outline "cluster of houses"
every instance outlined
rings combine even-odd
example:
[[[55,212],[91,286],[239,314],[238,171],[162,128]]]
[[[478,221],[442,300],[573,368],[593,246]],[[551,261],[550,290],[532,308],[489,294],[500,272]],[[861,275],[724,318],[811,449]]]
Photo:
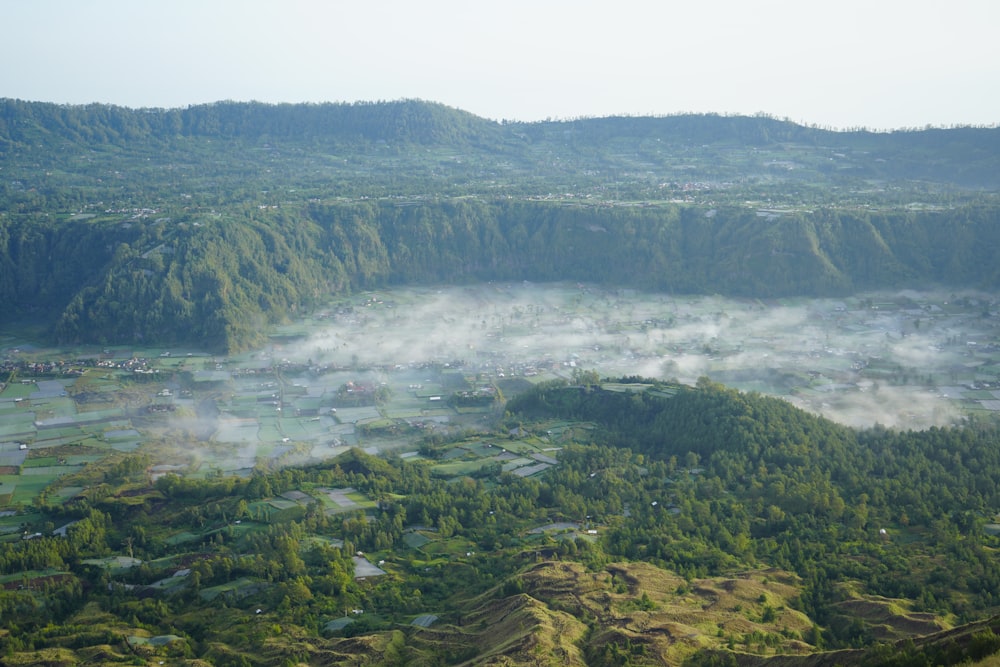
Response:
[[[150,360],[146,358],[133,357],[122,360],[105,358],[97,360],[95,365],[100,368],[104,368],[122,370],[138,373],[158,373],[158,369],[151,369]]]
[[[0,374],[26,376],[78,375],[83,372],[80,368],[80,364],[76,362],[52,361],[28,361],[6,358],[0,364]]]
[[[336,402],[340,408],[350,406],[354,407],[375,405],[378,386],[372,383],[349,381],[336,390]]]

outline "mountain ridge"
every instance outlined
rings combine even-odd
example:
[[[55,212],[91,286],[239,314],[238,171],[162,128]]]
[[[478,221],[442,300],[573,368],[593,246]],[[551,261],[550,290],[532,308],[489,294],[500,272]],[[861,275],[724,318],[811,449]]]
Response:
[[[836,294],[925,283],[991,289],[1000,283],[994,264],[1000,185],[1000,128],[835,133],[766,117],[698,115],[596,118],[532,123],[497,123],[436,103],[409,100],[387,103],[295,105],[225,102],[173,110],[133,110],[105,105],[68,106],[3,99],[0,103],[0,294],[7,321],[27,316],[43,319],[55,339],[65,342],[181,341],[234,351],[259,343],[262,328],[322,301],[323,295],[390,284],[522,279],[537,281],[580,280],[659,291],[757,296]]]

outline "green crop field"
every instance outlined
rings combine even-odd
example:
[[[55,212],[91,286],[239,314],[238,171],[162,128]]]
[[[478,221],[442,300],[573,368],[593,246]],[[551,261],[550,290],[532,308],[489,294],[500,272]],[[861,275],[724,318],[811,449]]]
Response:
[[[0,394],[0,398],[13,400],[18,399],[30,399],[31,395],[37,391],[37,386],[33,383],[9,383]]]
[[[0,575],[0,585],[9,584],[30,583],[32,580],[63,575],[70,576],[74,576],[70,573],[62,570],[52,569],[46,569],[42,570],[28,570],[14,574]]]
[[[248,579],[238,579],[221,585],[203,589],[200,593],[202,599],[210,601],[222,595],[238,598],[260,589],[262,584]]]
[[[419,549],[430,542],[432,539],[419,532],[407,532],[403,537],[404,542],[410,547],[415,549]]]
[[[447,556],[453,558],[461,558],[472,552],[475,552],[477,548],[474,542],[460,537],[455,537],[451,538],[434,540],[423,545],[420,549],[422,552],[430,556]]]
[[[187,531],[182,531],[169,536],[164,539],[166,543],[174,546],[189,542],[194,541],[200,538],[201,536]]]
[[[59,465],[58,457],[48,456],[29,456],[26,460],[22,467],[23,469],[30,468],[34,468]]]
[[[53,481],[58,477],[58,474],[46,473],[47,474],[29,475],[22,475],[8,481],[11,476],[0,476],[3,483],[0,487],[0,491],[5,492],[9,492],[8,483],[15,487],[10,502],[13,504],[22,503],[28,506],[36,496]]]
[[[448,478],[461,475],[472,475],[478,473],[489,460],[478,459],[473,461],[462,461],[451,463],[436,464],[432,468],[433,473],[439,477],[444,477]]]

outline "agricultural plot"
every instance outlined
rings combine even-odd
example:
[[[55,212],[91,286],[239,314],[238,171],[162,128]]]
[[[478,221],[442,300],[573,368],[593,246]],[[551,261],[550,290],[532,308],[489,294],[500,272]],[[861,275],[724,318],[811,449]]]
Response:
[[[54,474],[39,474],[35,475],[0,475],[0,494],[10,494],[6,504],[15,505],[20,504],[29,505],[34,498],[53,481],[59,476]]]
[[[175,641],[184,641],[182,637],[175,635],[164,635],[145,637],[131,635],[128,636],[128,640],[131,645],[141,645],[164,646]]]
[[[421,547],[421,551],[431,557],[445,557],[452,559],[465,557],[475,551],[477,547],[474,543],[467,539],[458,537],[433,540]]]
[[[321,410],[329,411],[329,404],[333,400],[329,398],[325,399],[322,395],[316,396],[307,395],[294,398],[292,401],[292,406],[297,416],[319,416]],[[319,392],[323,392],[323,387],[315,387]]]
[[[504,441],[502,445],[498,445],[507,453],[511,453],[527,455],[540,451],[541,447],[533,443],[522,440],[511,440],[509,441]]]
[[[19,475],[15,474],[0,474],[0,505],[5,507],[13,505],[15,492],[19,481]]]
[[[268,505],[277,510],[285,510],[294,508],[300,506],[300,503],[290,500],[276,498],[268,501]]]
[[[532,528],[527,532],[530,534],[563,533],[574,533],[579,530],[580,526],[576,523],[562,522],[556,522]]]
[[[488,414],[493,411],[493,406],[457,406],[453,408],[458,415],[465,415]]]
[[[252,594],[262,589],[266,585],[260,582],[245,578],[241,578],[221,585],[215,586],[201,590],[199,594],[201,598],[207,601],[213,600],[221,596],[232,599],[238,599]]]
[[[30,570],[14,574],[6,575],[0,575],[0,587],[23,586],[30,589],[34,583],[40,580],[45,580],[52,581],[61,578],[71,578],[75,577],[71,573],[59,570],[51,569],[46,569],[42,570]]]
[[[220,442],[229,443],[256,443],[258,439],[259,424],[255,419],[249,418],[229,418],[218,421],[218,427],[214,435],[214,439]]]
[[[13,511],[4,511],[0,513],[0,535],[15,535],[21,532],[24,519]],[[0,492],[2,492],[2,487],[0,487]]]
[[[6,402],[23,401],[32,397],[32,395],[38,391],[36,384],[32,382],[21,382],[17,383],[11,383],[6,386],[0,394],[0,400]]]
[[[23,415],[16,415],[14,418],[9,420],[5,419],[0,426],[0,439],[5,440],[33,438],[36,431],[34,424],[33,415],[28,415],[26,419]]]
[[[270,415],[259,419],[259,428],[256,435],[259,441],[271,443],[283,441],[287,438],[278,418]]]
[[[175,546],[181,544],[198,540],[202,536],[186,531],[182,531],[167,537],[164,541],[167,545]]]
[[[364,509],[375,508],[375,503],[363,494],[352,488],[335,489],[323,488],[316,488],[316,493],[324,507],[327,514],[333,514]]]
[[[84,487],[80,486],[60,486],[54,495],[57,499],[63,502],[70,499],[83,492]]]
[[[532,459],[521,457],[517,457],[503,460],[502,467],[505,472],[509,472],[521,467],[530,465],[533,463]]]
[[[413,619],[411,625],[418,627],[427,628],[431,626],[434,622],[438,620],[438,616],[431,614],[423,614]]]
[[[58,427],[45,428],[36,432],[34,445],[38,447],[50,447],[68,444],[87,438],[87,434],[78,426],[74,424],[69,424]]]
[[[300,551],[304,552],[316,545],[331,546],[329,547],[342,548],[344,545],[344,541],[340,539],[325,536],[315,535],[304,537],[300,542]]]
[[[461,461],[434,465],[432,469],[433,474],[438,477],[449,478],[459,476],[470,476],[479,473],[489,463],[489,459],[479,459],[468,461]]]
[[[22,401],[18,401],[11,399],[3,399],[0,392],[0,419],[6,420],[9,419],[17,419],[20,414],[24,418],[32,422],[34,418],[34,413],[30,409],[30,403],[25,403]]]
[[[439,408],[439,406],[432,406],[427,397],[422,397],[418,396],[413,393],[408,392],[401,395],[394,394],[382,409],[386,416],[392,419],[419,420],[426,415],[426,411],[429,409]]]
[[[463,444],[462,449],[475,455],[481,457],[488,457],[495,456],[500,453],[501,448],[498,446],[494,446],[492,442],[478,441]]]
[[[114,429],[107,431],[103,434],[103,438],[106,443],[108,448],[120,452],[131,452],[136,450],[141,444],[143,437],[136,429],[129,428],[123,429]]]
[[[294,441],[302,441],[306,442],[329,439],[331,429],[336,425],[333,419],[329,417],[297,417],[293,418],[280,418],[277,429],[283,438],[288,438]]]
[[[621,393],[642,393],[654,386],[650,384],[634,383],[627,384],[623,383],[602,383],[601,387],[603,390]]]
[[[571,442],[576,438],[581,438],[586,436],[587,432],[592,431],[595,425],[587,423],[559,421],[543,422],[538,425],[539,432],[544,432],[549,443],[556,443]],[[648,393],[662,397],[671,397],[673,393],[666,393],[658,391],[649,391]]]
[[[308,504],[314,500],[311,496],[301,491],[293,490],[281,494],[282,498],[301,504]]]
[[[22,467],[21,474],[22,478],[31,477],[46,477],[50,481],[54,480],[62,475],[78,471],[83,465],[67,465],[26,466]]]
[[[36,413],[37,419],[41,421],[46,419],[72,417],[77,414],[77,405],[72,398],[63,396],[44,399],[34,399],[31,403],[32,408]]]
[[[112,574],[120,574],[126,571],[139,566],[142,564],[142,560],[126,556],[111,556],[106,558],[94,559],[86,559],[82,561],[84,564],[97,566],[106,569]]]
[[[419,549],[433,540],[428,537],[421,532],[411,531],[405,533],[403,536],[403,540],[406,545],[414,549]]]
[[[354,619],[347,617],[343,617],[328,621],[323,627],[324,632],[339,632],[355,621]]]
[[[554,457],[543,453],[535,445],[520,441],[504,441],[503,446],[481,441],[473,441],[453,448],[443,453],[441,457],[442,462],[432,465],[432,473],[436,476],[446,478],[461,476],[474,476],[481,474],[492,466],[497,466],[503,472],[511,472],[519,476],[527,476],[541,472],[559,462]]]
[[[19,468],[25,461],[29,452],[25,449],[22,449],[20,444],[15,442],[2,442],[0,445],[0,468]]]
[[[135,429],[129,428],[127,429],[116,429],[105,431],[103,435],[106,440],[110,442],[129,441],[134,441],[141,438],[141,434]]]
[[[373,564],[364,557],[354,556],[352,559],[354,566],[354,575],[356,579],[380,576],[387,574],[384,570]]]
[[[543,472],[552,466],[551,464],[542,462],[543,463],[538,463],[521,466],[512,470],[513,474],[519,477],[527,477],[538,474]]]
[[[376,407],[372,406],[349,408],[338,408],[336,414],[336,418],[338,422],[355,424],[367,420],[379,419],[381,415]]]
[[[448,423],[451,417],[453,417],[456,413],[449,408],[445,407],[439,408],[431,407],[421,411],[421,420],[426,421],[434,421],[440,423]]]

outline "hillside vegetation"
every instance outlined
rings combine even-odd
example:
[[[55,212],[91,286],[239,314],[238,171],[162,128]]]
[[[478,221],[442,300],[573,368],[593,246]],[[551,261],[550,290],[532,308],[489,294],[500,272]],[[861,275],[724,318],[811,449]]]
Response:
[[[986,425],[912,433],[856,431],[794,409],[780,400],[735,392],[704,381],[694,388],[644,381],[628,394],[619,390],[626,378],[609,391],[596,384],[547,383],[508,403],[509,414],[495,432],[423,440],[420,458],[375,458],[357,449],[305,468],[270,469],[259,464],[249,477],[149,477],[154,448],[108,457],[53,483],[0,544],[0,609],[6,624],[0,642],[6,664],[147,664],[160,659],[228,665],[318,664],[467,664],[708,665],[713,664],[878,665],[956,664],[1000,650],[995,614],[1000,593],[999,537],[988,521],[1000,506],[997,428]],[[549,443],[554,422],[570,426],[552,450],[559,462],[541,475],[519,476],[495,466],[444,479],[434,472],[437,462],[461,447],[515,448],[519,439]],[[374,499],[368,509],[332,510],[324,498],[333,489]]]
[[[402,310],[376,294],[315,312],[333,296],[403,284],[566,281],[668,293],[757,297],[843,295],[859,290],[931,286],[994,291],[1000,284],[1000,128],[836,132],[764,117],[681,116],[500,123],[421,101],[341,105],[271,105],[229,102],[178,109],[131,109],[0,100],[0,322],[5,340],[0,429],[0,663],[15,665],[484,665],[875,666],[996,664],[1000,653],[1000,428],[993,417],[996,337],[947,330],[956,368],[926,378],[968,383],[970,409],[952,427],[915,431],[849,428],[756,393],[742,393],[701,377],[693,387],[660,378],[603,378],[577,364],[578,354],[515,368],[483,347],[487,372],[442,357],[375,366],[343,347],[331,363],[281,357],[308,329],[270,326],[309,313],[357,322],[358,345],[380,345],[362,322],[405,327],[403,319],[364,318]],[[962,298],[962,319],[992,317],[993,299]],[[941,301],[909,312],[900,339],[921,328]],[[486,302],[476,324],[484,336],[504,336],[503,318],[490,330]],[[905,370],[883,361],[868,378],[888,381]],[[380,372],[411,384],[396,400]],[[228,359],[218,354],[266,345],[270,350]],[[56,352],[35,345],[42,336],[63,346]],[[873,350],[855,363],[880,362]]]
[[[0,299],[5,320],[28,317],[45,324],[57,342],[187,342],[222,350],[243,350],[261,341],[262,324],[280,321],[336,292],[399,283],[448,283],[493,280],[576,280],[662,291],[757,296],[842,294],[859,290],[932,284],[991,289],[999,284],[996,191],[1000,184],[1000,129],[964,128],[879,133],[826,131],[764,117],[693,116],[589,119],[529,124],[496,123],[439,105],[415,101],[346,105],[273,105],[226,103],[172,110],[134,110],[98,105],[75,107],[1,100],[0,110]]]

